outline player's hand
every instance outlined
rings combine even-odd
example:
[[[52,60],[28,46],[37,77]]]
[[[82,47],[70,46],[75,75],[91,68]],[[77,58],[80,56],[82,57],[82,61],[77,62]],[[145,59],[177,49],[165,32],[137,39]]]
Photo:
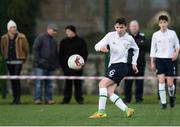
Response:
[[[173,52],[172,61],[175,61],[177,59],[178,55],[176,52],[174,54]]]
[[[136,75],[139,71],[137,67],[137,65],[133,64],[132,67],[132,68],[134,71]]]
[[[106,53],[110,51],[106,48],[104,47],[100,49],[100,51]]]
[[[158,74],[157,73],[157,70],[155,64],[156,63],[151,63],[151,68],[154,75]]]
[[[154,72],[156,69],[156,67],[154,63],[151,63],[151,70]]]

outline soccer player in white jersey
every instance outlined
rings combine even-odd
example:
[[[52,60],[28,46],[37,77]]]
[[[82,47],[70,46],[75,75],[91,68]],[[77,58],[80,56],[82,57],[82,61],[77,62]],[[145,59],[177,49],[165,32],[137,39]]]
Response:
[[[167,105],[166,99],[165,80],[165,79],[167,79],[168,91],[168,92],[170,99],[169,98],[170,107],[173,108],[175,104],[175,87],[173,83],[174,78],[173,77],[175,74],[175,69],[174,62],[177,58],[179,53],[179,41],[175,31],[168,29],[168,18],[166,15],[163,15],[159,16],[159,24],[160,30],[154,33],[152,37],[151,48],[150,56],[151,58],[151,69],[156,72],[158,78],[159,84],[159,92],[160,100],[162,105],[162,109],[166,109]],[[168,77],[166,78],[165,78],[166,75]]]
[[[116,88],[119,84],[121,80],[125,77],[128,71],[127,62],[128,51],[131,47],[132,48],[134,49],[132,61],[132,67],[135,72],[138,73],[138,70],[136,66],[137,64],[137,60],[139,53],[139,49],[131,35],[130,35],[126,32],[127,26],[127,24],[125,18],[118,18],[115,23],[114,27],[116,31],[107,33],[104,38],[95,45],[95,50],[99,52],[104,52],[102,53],[110,52],[110,60],[109,64],[108,71],[105,77],[100,81],[99,86],[99,102],[98,111],[93,114],[88,118],[100,118],[107,117],[105,110],[107,98],[108,97],[118,108],[126,113],[127,117],[131,117],[134,113],[134,109],[128,108],[127,106],[122,100],[119,96],[114,93]]]

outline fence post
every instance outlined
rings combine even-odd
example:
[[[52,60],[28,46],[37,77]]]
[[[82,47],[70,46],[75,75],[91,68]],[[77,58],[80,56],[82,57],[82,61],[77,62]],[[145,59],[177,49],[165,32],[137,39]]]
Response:
[[[7,30],[6,26],[8,19],[8,0],[0,0],[0,10],[1,14],[0,12],[1,17],[0,30],[0,36],[6,32]],[[7,93],[7,80],[1,80],[0,82],[0,86],[2,89],[2,98],[4,98],[5,100]],[[6,75],[7,73],[6,65],[5,64],[2,56],[0,53],[0,75]]]
[[[109,0],[104,0],[104,22],[105,34],[107,34],[109,30]],[[106,53],[105,56],[105,72],[106,74],[108,68],[108,64],[109,60],[108,62],[109,58],[109,53]]]

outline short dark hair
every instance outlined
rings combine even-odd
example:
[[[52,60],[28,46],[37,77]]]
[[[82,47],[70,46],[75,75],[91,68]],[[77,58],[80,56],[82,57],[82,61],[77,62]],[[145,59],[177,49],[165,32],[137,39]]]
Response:
[[[126,19],[123,17],[119,17],[121,18],[117,18],[115,22],[115,24],[122,24],[126,26],[127,24]]]
[[[168,22],[168,16],[166,15],[160,15],[159,17],[159,21],[162,20],[164,20]]]
[[[72,25],[69,25],[65,27],[65,30],[69,29],[70,30],[74,32],[75,34],[76,32],[76,27]]]

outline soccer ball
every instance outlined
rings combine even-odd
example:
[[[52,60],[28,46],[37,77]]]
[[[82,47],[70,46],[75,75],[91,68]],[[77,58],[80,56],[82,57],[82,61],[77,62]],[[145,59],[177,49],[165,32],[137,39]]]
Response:
[[[79,70],[81,69],[84,64],[84,60],[83,57],[77,54],[73,54],[75,55],[70,56],[68,60],[68,66],[70,69]]]

